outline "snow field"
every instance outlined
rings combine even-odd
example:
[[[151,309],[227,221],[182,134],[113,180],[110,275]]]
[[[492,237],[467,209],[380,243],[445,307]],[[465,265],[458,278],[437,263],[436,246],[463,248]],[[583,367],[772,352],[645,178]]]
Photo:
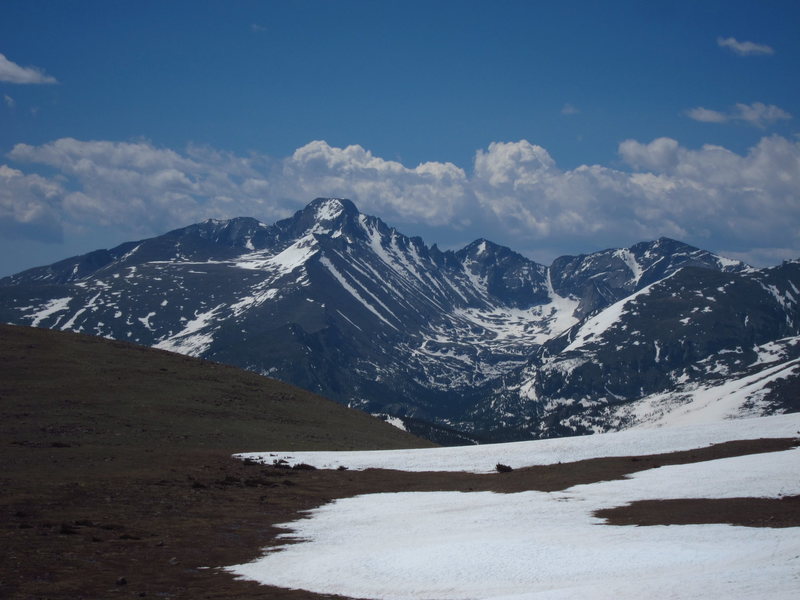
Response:
[[[622,406],[616,411],[620,416],[624,416],[630,422],[639,423],[634,427],[669,427],[687,424],[712,423],[732,419],[757,416],[768,410],[768,404],[762,400],[770,390],[769,384],[779,380],[793,377],[800,367],[800,359],[794,359],[767,367],[753,374],[737,378],[732,377],[715,385],[691,383],[679,391],[659,393],[643,398],[632,404]]]
[[[361,598],[408,600],[599,598],[795,598],[800,585],[800,536],[795,528],[775,529],[709,525],[622,527],[606,525],[591,513],[638,500],[673,498],[773,497],[800,494],[800,448],[786,451],[664,467],[636,473],[626,479],[574,486],[561,492],[525,492],[512,494],[444,492],[371,494],[339,500],[308,512],[308,517],[281,526],[291,530],[282,537],[294,542],[273,550],[252,563],[225,568],[233,574],[265,584]],[[617,456],[625,447],[638,454],[682,449],[730,439],[794,436],[800,427],[800,415],[783,415],[722,424],[521,443],[507,446],[533,446],[515,456],[527,458],[527,464],[548,464],[556,454],[545,447],[561,445],[558,456]],[[465,454],[460,470],[481,471],[474,463],[477,450],[491,450],[492,446],[426,450],[421,452]],[[425,461],[407,451],[392,451],[385,454],[402,454],[414,471]]]
[[[285,460],[290,464],[307,463],[323,469],[335,469],[341,466],[356,470],[371,468],[392,469],[416,472],[427,471],[467,472],[482,473],[494,472],[497,463],[507,464],[515,468],[575,461],[600,457],[652,454],[688,450],[726,441],[764,437],[800,437],[800,413],[757,418],[728,420],[717,423],[646,429],[634,429],[612,433],[490,445],[383,451],[323,452],[252,452],[237,454],[237,458],[247,458],[269,464],[276,460]]]

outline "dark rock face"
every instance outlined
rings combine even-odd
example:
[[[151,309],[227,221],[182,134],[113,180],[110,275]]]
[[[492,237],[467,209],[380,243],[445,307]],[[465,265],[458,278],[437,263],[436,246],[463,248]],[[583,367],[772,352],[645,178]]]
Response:
[[[659,418],[676,406],[688,407],[708,387],[723,385],[786,364],[785,382],[796,378],[793,364],[798,348],[800,265],[794,262],[759,271],[665,237],[626,248],[558,258],[549,269],[488,240],[478,240],[456,252],[426,246],[421,239],[406,237],[377,218],[361,214],[350,200],[319,198],[290,218],[268,226],[250,218],[202,222],[156,237],[76,257],[0,280],[0,319],[12,323],[78,331],[163,348],[239,366],[282,379],[368,411],[401,417],[411,429],[452,441],[517,439],[603,430]],[[749,386],[736,410],[758,414],[793,409],[789,385],[771,382],[769,387]],[[649,417],[631,407],[654,404]]]
[[[522,308],[548,303],[549,299],[547,284],[546,268],[537,264],[505,247],[499,246],[487,240],[479,239],[454,254],[458,262],[474,276],[486,281],[486,289],[490,296],[508,307]]]

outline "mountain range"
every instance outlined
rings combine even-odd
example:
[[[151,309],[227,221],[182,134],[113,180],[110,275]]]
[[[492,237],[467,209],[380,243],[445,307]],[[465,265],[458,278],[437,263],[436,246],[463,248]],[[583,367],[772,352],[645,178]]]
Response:
[[[482,238],[456,251],[426,245],[422,239],[406,236],[344,199],[318,198],[290,218],[268,225],[251,218],[205,221],[155,237],[76,257],[0,279],[0,321],[80,332],[146,345],[234,365],[291,383],[385,418],[440,443],[482,442],[547,437],[800,410],[800,261],[760,270],[668,238],[583,255],[559,257],[548,267]]]

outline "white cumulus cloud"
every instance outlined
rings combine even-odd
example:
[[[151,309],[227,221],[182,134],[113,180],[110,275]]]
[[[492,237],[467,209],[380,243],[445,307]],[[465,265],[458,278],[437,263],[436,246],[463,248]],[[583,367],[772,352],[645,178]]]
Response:
[[[254,154],[244,156],[195,145],[181,151],[157,147],[148,142],[83,141],[65,137],[39,146],[19,144],[6,156],[13,162],[0,168],[0,221],[5,232],[17,225],[16,234],[37,237],[101,226],[119,231],[120,241],[156,234],[211,217],[253,216],[269,223],[287,216],[318,196],[350,197],[363,212],[376,215],[408,234],[426,231],[425,240],[453,247],[483,236],[545,262],[561,254],[625,245],[666,235],[712,250],[723,250],[758,264],[772,257],[800,256],[800,142],[776,135],[764,137],[744,155],[710,144],[693,150],[666,136],[647,142],[624,140],[617,150],[627,169],[592,164],[562,170],[545,148],[527,141],[495,142],[476,152],[471,172],[447,162],[426,162],[413,167],[377,156],[361,146],[334,147],[323,141],[310,142],[283,159]],[[48,177],[24,171],[41,164],[56,172]]]
[[[768,45],[760,44],[749,41],[739,41],[733,37],[724,38],[718,36],[717,41],[718,46],[725,48],[736,54],[741,56],[758,55],[770,55],[774,54],[774,49]]]
[[[677,141],[670,138],[658,138],[647,144],[643,144],[635,140],[625,140],[619,146],[618,150],[623,159],[634,168],[660,171],[664,171],[675,165],[678,160],[679,145]]]
[[[332,196],[347,197],[355,201],[363,211],[399,222],[420,221],[433,225],[451,224],[461,226],[468,224],[469,218],[463,211],[468,192],[467,174],[453,163],[427,162],[410,169],[398,162],[377,157],[359,145],[351,145],[344,148],[332,147],[323,141],[314,141],[296,150],[293,155],[283,160],[279,171],[272,175],[281,195],[309,199],[319,196]]]
[[[36,67],[23,67],[7,59],[5,55],[0,52],[0,81],[18,84],[56,84],[57,80],[40,69]]]
[[[5,164],[0,164],[0,230],[7,236],[14,238],[28,238],[43,241],[59,241],[61,237],[60,212],[60,203],[65,190],[58,182],[33,174],[26,174]]]
[[[59,170],[66,190],[59,205],[59,219],[66,224],[93,224],[123,228],[137,234],[149,234],[201,220],[210,214],[227,217],[258,213],[267,218],[283,217],[287,212],[274,204],[266,205],[265,199],[268,186],[260,168],[263,159],[244,157],[200,147],[190,147],[184,154],[168,149],[157,148],[148,142],[81,141],[71,138],[64,138],[39,146],[17,144],[8,155],[11,159],[25,163],[43,164]]]

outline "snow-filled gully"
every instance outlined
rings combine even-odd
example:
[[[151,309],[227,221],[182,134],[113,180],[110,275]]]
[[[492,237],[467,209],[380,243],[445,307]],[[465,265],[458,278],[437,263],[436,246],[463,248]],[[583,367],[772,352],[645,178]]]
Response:
[[[800,494],[800,448],[664,467],[637,472],[625,479],[574,486],[559,492],[528,491],[504,494],[489,492],[430,492],[369,494],[338,500],[309,512],[306,518],[282,525],[290,531],[282,537],[293,543],[278,547],[252,563],[225,567],[238,576],[270,585],[360,598],[415,599],[666,598],[795,598],[800,585],[800,537],[796,528],[758,528],[723,525],[695,525],[634,527],[612,526],[593,516],[594,511],[641,500],[683,498],[777,497]],[[730,440],[800,436],[800,415],[795,414],[701,425],[474,447],[354,453],[277,453],[262,455],[270,462],[277,457],[327,468],[345,464],[354,470],[375,467],[415,471],[452,471],[489,472],[498,461],[518,467],[576,461],[595,457],[652,454],[699,448]]]

